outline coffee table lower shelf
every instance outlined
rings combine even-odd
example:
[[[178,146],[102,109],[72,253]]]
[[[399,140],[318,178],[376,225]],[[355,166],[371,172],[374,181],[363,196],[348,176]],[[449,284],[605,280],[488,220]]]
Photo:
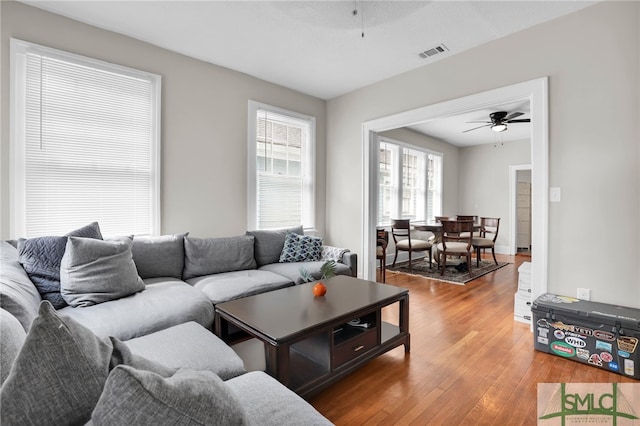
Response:
[[[371,360],[399,346],[406,345],[405,351],[408,352],[409,333],[400,333],[400,326],[381,321],[380,334],[380,344],[377,344],[351,359],[338,365],[332,365],[330,337],[327,333],[319,333],[319,336],[327,336],[327,343],[323,345],[317,335],[312,339],[315,346],[307,343],[302,350],[295,345],[291,346],[289,352],[288,381],[288,387],[304,398],[308,398],[364,365]],[[247,369],[252,370],[264,370],[280,380],[277,374],[272,374],[267,367],[266,356],[269,343],[264,342],[256,338],[236,343],[231,346],[243,360]],[[372,329],[370,333],[378,333]]]

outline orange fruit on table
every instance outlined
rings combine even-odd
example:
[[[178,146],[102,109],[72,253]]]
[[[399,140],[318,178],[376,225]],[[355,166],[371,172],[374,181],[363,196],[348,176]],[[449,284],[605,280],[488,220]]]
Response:
[[[320,296],[324,296],[326,293],[327,289],[325,285],[321,282],[317,282],[313,287],[313,294],[318,297]]]

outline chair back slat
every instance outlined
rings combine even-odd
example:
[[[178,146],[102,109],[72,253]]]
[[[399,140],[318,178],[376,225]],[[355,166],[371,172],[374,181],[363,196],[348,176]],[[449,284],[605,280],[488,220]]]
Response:
[[[496,241],[499,229],[500,218],[481,217],[480,221],[481,229],[481,235],[483,238],[487,238],[491,239],[495,242]]]

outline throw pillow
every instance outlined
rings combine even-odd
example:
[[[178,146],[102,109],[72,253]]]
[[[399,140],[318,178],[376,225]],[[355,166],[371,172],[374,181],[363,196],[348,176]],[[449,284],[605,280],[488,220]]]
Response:
[[[103,239],[97,221],[88,225],[73,231],[64,236],[49,236],[18,240],[19,260],[31,280],[44,300],[50,301],[57,310],[67,305],[60,292],[60,264],[66,248],[67,236],[73,236],[98,239]]]
[[[133,239],[132,252],[133,260],[137,269],[138,274],[141,278],[170,277],[181,279],[184,266],[184,238],[188,233],[182,234],[168,235],[156,237],[136,237]]]
[[[132,237],[115,238],[107,241],[75,237],[69,237],[61,264],[61,293],[66,302],[73,307],[83,307],[121,298],[135,293],[144,290],[145,286],[142,280],[137,274],[137,270],[132,258]]]
[[[255,257],[258,268],[267,264],[278,263],[282,252],[286,236],[288,233],[303,234],[303,227],[301,225],[296,227],[283,229],[246,231],[246,235],[251,235],[255,237]]]
[[[104,425],[129,425],[149,424],[196,425],[214,424],[225,425],[243,425],[248,424],[245,411],[236,395],[225,384],[221,379],[212,372],[182,369],[167,379],[151,372],[138,370],[127,366],[118,366],[110,373],[101,396],[92,414],[92,423],[97,426]]]
[[[316,261],[320,260],[322,252],[322,238],[289,233],[287,234],[279,261],[282,262],[293,262]]]
[[[125,352],[119,353],[126,346],[120,342],[118,348],[114,348],[110,340],[102,340],[86,328],[68,317],[59,316],[49,302],[44,301],[40,304],[39,312],[30,329],[5,381],[0,389],[0,402],[3,424],[58,425],[84,424],[89,421],[92,411],[99,399],[110,370],[123,361],[131,363],[135,368],[150,368],[168,378],[174,371]]]
[[[350,251],[349,249],[334,247],[325,245],[322,250],[321,261],[328,261],[332,260],[336,262],[341,262],[344,254]]]
[[[185,255],[185,264],[183,274],[183,279],[189,279],[195,277],[224,272],[254,269],[256,268],[256,262],[254,258],[254,237],[245,235],[235,237],[202,239],[198,238],[188,237],[184,237]]]

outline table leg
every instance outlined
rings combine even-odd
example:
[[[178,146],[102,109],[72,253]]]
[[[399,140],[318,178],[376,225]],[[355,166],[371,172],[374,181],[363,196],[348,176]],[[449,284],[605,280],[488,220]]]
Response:
[[[405,353],[410,352],[410,345],[409,322],[409,293],[399,300],[399,328],[401,333],[406,333],[407,337],[404,345],[405,347]]]
[[[266,367],[266,372],[283,384],[288,387],[290,386],[290,370],[289,366],[290,354],[289,345],[272,345],[268,343],[265,343]]]

